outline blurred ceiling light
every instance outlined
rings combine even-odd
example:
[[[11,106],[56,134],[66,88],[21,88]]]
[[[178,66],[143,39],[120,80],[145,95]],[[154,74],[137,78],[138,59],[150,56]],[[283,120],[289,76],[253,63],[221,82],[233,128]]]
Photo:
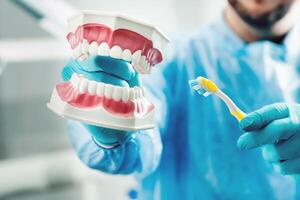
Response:
[[[62,0],[40,1],[42,0],[12,0],[11,2],[18,6],[35,20],[36,20],[40,27],[48,32],[53,35],[57,39],[47,39],[43,38],[31,39],[23,39],[0,40],[0,76],[4,70],[7,62],[8,63],[24,62],[41,61],[47,60],[46,61],[67,59],[69,56],[69,51],[67,47],[67,43],[65,39],[66,31],[66,22],[68,18],[76,13],[78,10],[69,4]]]
[[[0,61],[2,60],[2,63],[9,63],[26,62],[39,61],[60,60],[64,60],[70,57],[69,48],[67,48],[67,42],[61,42],[56,39],[39,38],[37,39],[17,39],[19,40],[14,39],[0,40]],[[0,69],[3,68],[0,62]]]
[[[75,14],[78,10],[74,7],[68,3],[62,0],[40,1],[42,0],[12,0],[12,2],[23,10],[35,19],[40,25],[44,29],[51,34],[61,39],[65,39],[66,21],[69,17]]]

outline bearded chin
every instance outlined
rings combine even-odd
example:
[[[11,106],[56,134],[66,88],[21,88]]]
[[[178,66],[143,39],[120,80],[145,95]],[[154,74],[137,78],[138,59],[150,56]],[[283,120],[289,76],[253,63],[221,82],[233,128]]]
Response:
[[[242,19],[245,22],[252,27],[262,30],[268,30],[272,28],[274,24],[284,17],[287,12],[288,12],[289,8],[282,5],[280,5],[275,9],[274,9],[273,13],[270,12],[266,13],[254,18],[250,14],[243,6],[238,0],[228,0],[228,1],[231,6],[235,11]]]
[[[257,29],[266,30],[270,29],[276,22],[276,21],[269,20],[267,17],[262,16],[258,18],[254,19],[250,16],[241,14],[239,14],[240,16],[243,20],[244,21],[251,26],[257,28]]]

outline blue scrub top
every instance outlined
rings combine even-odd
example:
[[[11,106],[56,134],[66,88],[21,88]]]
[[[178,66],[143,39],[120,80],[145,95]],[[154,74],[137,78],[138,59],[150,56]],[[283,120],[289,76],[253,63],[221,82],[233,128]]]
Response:
[[[300,57],[300,26],[295,26],[282,43],[278,44],[268,41],[261,41],[248,44],[244,42],[229,28],[224,19],[220,18],[217,22],[203,29],[193,36],[179,35],[167,51],[164,63],[154,69],[151,75],[143,77],[143,84],[147,88],[148,96],[156,106],[156,129],[136,132],[120,146],[113,149],[104,149],[96,145],[87,131],[77,122],[69,122],[69,131],[73,145],[82,161],[92,168],[114,174],[129,174],[134,173],[141,184],[139,199],[186,199],[246,199],[300,199],[300,189],[294,176],[284,176],[276,172],[263,158],[260,149],[242,151],[237,148],[236,141],[242,133],[236,120],[231,116],[223,102],[213,95],[206,98],[198,95],[190,89],[188,81],[198,76],[204,76],[216,82],[220,89],[230,96],[243,111],[250,112],[265,105],[277,102],[300,102],[300,81],[299,77]]]

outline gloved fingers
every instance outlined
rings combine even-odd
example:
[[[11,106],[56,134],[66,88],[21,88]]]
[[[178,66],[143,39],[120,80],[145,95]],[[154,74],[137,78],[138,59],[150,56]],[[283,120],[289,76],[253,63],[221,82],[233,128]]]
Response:
[[[65,81],[69,80],[74,72],[75,72],[73,68],[69,65],[68,65],[64,67],[61,72],[61,76],[64,81]]]
[[[138,73],[134,70],[130,63],[122,60],[117,60],[109,57],[101,56],[91,56],[84,61],[74,60],[70,60],[68,64],[64,67],[61,74],[64,81],[69,80],[74,72],[84,75],[86,78],[97,81],[115,85],[126,87],[132,87],[141,85],[140,77]]]
[[[100,68],[102,72],[103,71],[109,74],[113,74],[127,81],[131,80],[137,73],[129,62],[125,61],[126,60],[115,59],[105,56],[95,56],[93,59],[93,64],[90,66],[97,66],[99,71]]]
[[[277,143],[282,140],[285,140],[289,138],[295,134],[299,128],[299,125],[295,123],[289,118],[285,118],[283,119],[275,120],[259,131],[247,132],[239,137],[237,144],[240,149],[250,149],[258,147],[267,144],[272,144]]]
[[[267,125],[274,120],[284,118],[289,116],[289,111],[288,106],[284,103],[277,103],[269,105],[268,105],[261,108],[247,115],[245,118],[240,121],[240,128],[246,131],[252,131],[260,129]]]
[[[299,156],[300,156],[300,134],[297,134],[284,141],[280,142],[276,144],[268,144],[264,146],[263,146],[262,150],[264,159],[268,161],[269,162],[278,162],[286,160],[295,158]]]
[[[125,81],[129,81],[137,75],[137,73],[129,62],[123,60],[117,59],[112,58],[107,56],[100,56],[96,55],[98,56],[91,56],[87,58],[87,59],[83,61],[75,60],[73,61],[72,66],[76,68],[81,71],[90,75],[91,73],[93,74],[97,73],[99,74],[104,73],[108,75],[113,75]]]
[[[300,173],[300,157],[298,157],[293,159],[292,159],[277,163],[273,165],[276,170],[280,172],[280,173],[285,175],[298,174]]]
[[[130,132],[125,131],[117,130],[106,128],[96,126],[87,124],[83,124],[83,125],[89,132],[94,138],[95,140],[101,144],[107,145],[111,145],[122,142],[123,141],[128,137],[129,133]]]

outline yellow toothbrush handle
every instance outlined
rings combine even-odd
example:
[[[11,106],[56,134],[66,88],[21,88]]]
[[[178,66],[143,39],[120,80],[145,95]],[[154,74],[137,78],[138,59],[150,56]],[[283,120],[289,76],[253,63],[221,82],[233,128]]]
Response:
[[[232,115],[239,121],[241,121],[244,117],[245,119],[246,114],[240,111],[235,111],[231,112],[231,114]]]

